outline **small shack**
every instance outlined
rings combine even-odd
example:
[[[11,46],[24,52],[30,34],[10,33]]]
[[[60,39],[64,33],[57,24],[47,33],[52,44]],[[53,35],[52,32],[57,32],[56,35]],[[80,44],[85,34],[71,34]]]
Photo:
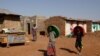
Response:
[[[26,34],[22,31],[20,19],[20,15],[12,12],[6,9],[0,9],[0,42],[3,43],[7,43],[7,45],[8,47],[8,44],[13,43],[25,43],[25,39],[24,34]]]
[[[20,19],[20,15],[14,13],[9,11],[9,10],[4,9],[0,9],[0,30],[4,29],[2,28],[7,28],[12,29],[13,28],[14,29],[21,30]]]

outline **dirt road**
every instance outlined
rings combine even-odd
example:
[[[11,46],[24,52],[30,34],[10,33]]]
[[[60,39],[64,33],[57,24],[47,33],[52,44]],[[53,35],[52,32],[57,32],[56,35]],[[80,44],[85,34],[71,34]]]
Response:
[[[44,36],[40,37],[42,36],[38,37],[37,41],[33,42],[35,41],[32,41],[28,43],[25,45],[18,45],[12,46],[9,48],[4,47],[0,47],[0,56],[45,56],[45,53],[47,48],[48,42],[48,38],[46,37],[42,37]],[[77,56],[77,50],[76,50],[74,45],[75,43],[75,38],[69,38],[61,36],[57,39],[56,38],[57,42],[56,40],[56,46],[57,56]],[[91,35],[86,35],[85,37],[84,35],[83,41],[83,45],[82,56],[100,56],[100,37],[90,36]]]

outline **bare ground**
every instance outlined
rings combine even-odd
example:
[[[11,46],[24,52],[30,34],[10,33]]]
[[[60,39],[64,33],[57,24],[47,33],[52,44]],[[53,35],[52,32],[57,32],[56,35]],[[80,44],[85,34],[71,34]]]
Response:
[[[37,40],[38,41],[32,41],[28,43],[27,43],[24,45],[18,45],[12,46],[9,48],[4,47],[0,47],[0,56],[47,56],[45,55],[46,53],[48,42],[48,38],[44,36],[39,36]],[[86,34],[88,35],[84,36],[83,41],[83,47],[81,55],[84,56],[100,56],[100,37],[95,35],[90,34]],[[74,44],[75,46],[75,38],[69,38],[61,36],[57,39],[56,40],[56,50],[57,56],[77,56],[77,49],[76,51]],[[26,37],[30,37],[32,36],[28,36]],[[98,36],[100,34],[99,32]]]

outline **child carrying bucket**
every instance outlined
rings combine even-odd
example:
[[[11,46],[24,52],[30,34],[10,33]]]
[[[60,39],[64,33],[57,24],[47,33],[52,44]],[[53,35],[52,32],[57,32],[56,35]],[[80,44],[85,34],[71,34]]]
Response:
[[[49,42],[47,50],[47,55],[50,56],[56,56],[56,50],[55,45],[56,39],[59,35],[59,33],[58,29],[54,26],[49,26],[47,30],[49,35],[48,34],[49,40]]]

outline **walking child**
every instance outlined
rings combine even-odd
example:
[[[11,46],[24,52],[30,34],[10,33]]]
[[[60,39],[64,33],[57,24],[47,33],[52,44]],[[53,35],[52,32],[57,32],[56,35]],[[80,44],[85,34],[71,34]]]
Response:
[[[76,35],[76,39],[75,46],[79,53],[77,54],[80,54],[82,49],[82,42],[83,32],[80,31],[80,29],[77,29]]]
[[[52,27],[51,26],[48,30],[49,37],[48,35],[49,39],[49,42],[47,50],[47,55],[50,56],[56,56],[55,43],[55,33],[56,32],[52,31]]]

